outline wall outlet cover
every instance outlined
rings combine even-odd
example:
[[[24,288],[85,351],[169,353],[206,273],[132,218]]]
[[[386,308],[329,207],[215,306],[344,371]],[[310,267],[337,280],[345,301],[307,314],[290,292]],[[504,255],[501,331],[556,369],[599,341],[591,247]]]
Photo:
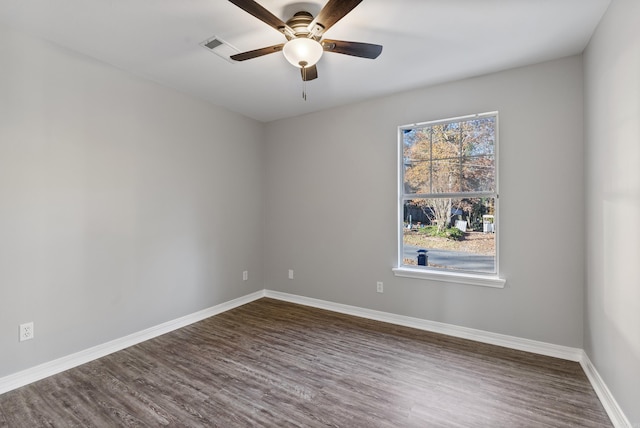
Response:
[[[33,321],[28,323],[20,324],[19,329],[19,341],[23,341],[30,340],[34,338],[34,325]]]

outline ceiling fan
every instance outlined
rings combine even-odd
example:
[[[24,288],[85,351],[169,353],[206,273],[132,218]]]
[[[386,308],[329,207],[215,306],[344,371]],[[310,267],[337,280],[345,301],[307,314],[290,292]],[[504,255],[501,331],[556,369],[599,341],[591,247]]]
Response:
[[[232,55],[231,59],[238,61],[244,61],[276,52],[282,51],[286,59],[293,65],[300,68],[303,82],[310,81],[318,77],[316,64],[325,51],[365,58],[374,59],[378,57],[382,51],[382,46],[374,44],[326,39],[321,38],[325,32],[357,6],[363,0],[329,0],[315,18],[309,12],[303,11],[298,12],[285,23],[262,6],[253,0],[229,0],[229,1],[283,34],[287,39],[286,43],[271,46]],[[307,98],[303,92],[303,98]]]

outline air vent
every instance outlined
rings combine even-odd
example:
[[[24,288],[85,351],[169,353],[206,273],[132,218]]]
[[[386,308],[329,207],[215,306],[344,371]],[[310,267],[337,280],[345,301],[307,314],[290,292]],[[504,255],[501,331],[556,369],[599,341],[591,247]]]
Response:
[[[241,52],[236,48],[225,41],[215,36],[208,39],[201,43],[201,46],[231,63],[236,63],[236,61],[232,60],[230,56]]]
[[[224,44],[223,42],[215,38],[214,39],[204,44],[205,47],[212,50],[219,46]]]

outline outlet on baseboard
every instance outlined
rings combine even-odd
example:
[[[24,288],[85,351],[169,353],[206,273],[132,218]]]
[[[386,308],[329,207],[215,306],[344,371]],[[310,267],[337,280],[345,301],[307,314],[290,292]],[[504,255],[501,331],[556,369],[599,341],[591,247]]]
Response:
[[[383,293],[384,289],[383,288],[383,282],[379,281],[377,283],[377,292],[379,293]]]
[[[34,338],[34,323],[32,322],[27,322],[29,323],[20,324],[19,329],[19,341],[23,341],[30,340]]]

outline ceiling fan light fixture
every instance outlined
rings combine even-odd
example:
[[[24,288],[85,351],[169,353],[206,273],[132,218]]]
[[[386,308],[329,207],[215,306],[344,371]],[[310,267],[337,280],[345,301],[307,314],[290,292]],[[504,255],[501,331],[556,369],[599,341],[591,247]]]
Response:
[[[314,66],[319,60],[323,53],[322,45],[317,41],[313,39],[304,37],[289,40],[283,47],[283,53],[286,59],[293,65],[300,68]]]

